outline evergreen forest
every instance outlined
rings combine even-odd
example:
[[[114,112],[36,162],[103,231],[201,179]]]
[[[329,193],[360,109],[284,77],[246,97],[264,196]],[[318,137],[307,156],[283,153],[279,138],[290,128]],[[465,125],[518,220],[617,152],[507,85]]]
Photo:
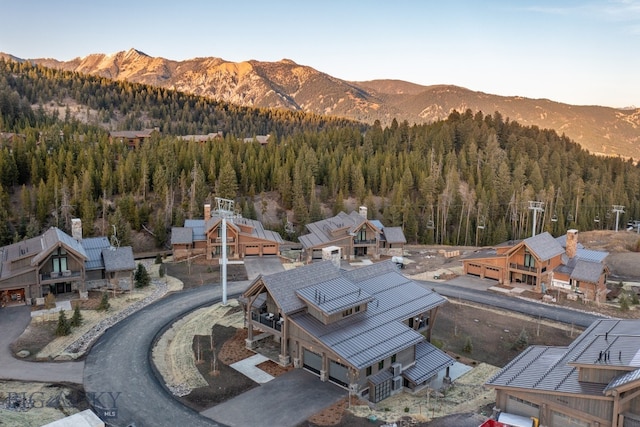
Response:
[[[542,202],[544,210],[537,211],[536,232],[548,231],[556,237],[572,227],[580,230],[613,229],[617,220],[622,230],[630,220],[640,219],[640,167],[630,159],[594,156],[554,130],[523,126],[496,112],[452,112],[446,120],[423,125],[394,120],[389,127],[294,111],[244,108],[171,90],[67,72],[0,59],[0,246],[41,234],[47,228],[54,225],[70,233],[71,218],[82,218],[85,237],[117,233],[120,244],[130,244],[133,231],[147,231],[154,234],[158,248],[169,244],[171,226],[182,226],[186,218],[202,218],[202,205],[218,197],[234,199],[243,216],[258,219],[268,196],[276,198],[281,208],[277,219],[264,226],[281,232],[285,239],[295,241],[309,223],[344,210],[347,199],[368,207],[369,218],[381,220],[385,226],[402,226],[409,243],[467,245],[490,245],[531,236],[534,221],[530,202]],[[109,130],[137,130],[155,128],[159,131],[135,150],[109,137]],[[205,134],[222,131],[224,138],[199,142],[180,140],[181,135]],[[243,138],[270,134],[269,143],[245,142]],[[625,206],[618,218],[612,206]]]

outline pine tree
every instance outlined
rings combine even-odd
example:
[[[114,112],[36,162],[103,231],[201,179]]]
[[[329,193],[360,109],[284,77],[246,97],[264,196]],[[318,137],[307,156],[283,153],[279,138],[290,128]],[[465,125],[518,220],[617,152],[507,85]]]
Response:
[[[142,264],[138,264],[138,266],[136,271],[134,274],[135,287],[140,288],[147,287],[150,283],[150,277],[146,269]]]
[[[79,304],[76,304],[73,315],[71,319],[70,324],[72,327],[77,327],[81,325],[83,321],[83,318],[81,313]]]
[[[65,336],[70,334],[71,330],[71,326],[69,322],[66,317],[64,310],[61,310],[59,314],[58,323],[55,331],[55,335],[58,336]]]
[[[103,293],[100,303],[97,309],[99,310],[97,311],[107,311],[110,307],[109,298],[107,292]]]

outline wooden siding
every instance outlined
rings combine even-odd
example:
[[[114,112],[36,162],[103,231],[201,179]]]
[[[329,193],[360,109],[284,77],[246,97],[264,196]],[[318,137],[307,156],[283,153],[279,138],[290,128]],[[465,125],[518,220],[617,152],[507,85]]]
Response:
[[[619,375],[630,372],[629,370],[611,369],[612,368],[607,369],[603,364],[603,367],[598,367],[596,368],[581,366],[578,372],[578,380],[580,381],[603,384],[607,384],[614,378]]]

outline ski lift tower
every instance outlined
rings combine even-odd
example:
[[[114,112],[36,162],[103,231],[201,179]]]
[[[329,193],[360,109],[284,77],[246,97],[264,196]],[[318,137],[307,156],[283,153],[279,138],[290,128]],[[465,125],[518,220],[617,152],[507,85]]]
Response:
[[[543,206],[545,202],[535,201],[529,201],[529,210],[533,210],[533,226],[532,237],[536,235],[537,223],[537,211],[544,212]]]
[[[624,213],[624,207],[626,206],[620,205],[613,205],[613,209],[612,210],[616,215],[616,222],[615,229],[616,233],[618,231],[619,219],[619,215],[620,213]]]
[[[227,219],[232,221],[236,216],[234,209],[234,202],[233,200],[216,197],[215,199],[216,203],[216,213],[220,216],[222,221],[221,226],[222,252],[220,260],[221,269],[222,301],[223,306],[227,306],[227,265],[228,261],[227,256],[227,229],[226,225]]]

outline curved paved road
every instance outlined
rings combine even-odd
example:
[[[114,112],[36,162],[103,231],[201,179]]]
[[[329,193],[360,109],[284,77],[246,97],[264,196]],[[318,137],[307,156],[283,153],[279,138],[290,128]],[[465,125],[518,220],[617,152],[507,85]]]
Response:
[[[220,425],[178,402],[160,383],[153,371],[150,353],[152,342],[157,333],[183,315],[199,307],[209,305],[221,298],[220,286],[209,285],[202,287],[179,292],[168,296],[144,308],[110,328],[93,346],[86,360],[84,374],[84,386],[89,402],[103,419],[111,426],[162,426],[166,425],[207,426],[216,426]],[[245,290],[248,282],[229,283],[228,294],[233,295]],[[107,413],[103,413],[100,408],[106,409]],[[109,414],[110,409],[116,410]]]
[[[0,309],[0,351],[0,379],[25,381],[58,382],[83,383],[84,361],[47,363],[37,362],[30,362],[14,358],[10,348],[11,343],[17,339],[25,330],[31,320],[30,307],[22,305]]]

